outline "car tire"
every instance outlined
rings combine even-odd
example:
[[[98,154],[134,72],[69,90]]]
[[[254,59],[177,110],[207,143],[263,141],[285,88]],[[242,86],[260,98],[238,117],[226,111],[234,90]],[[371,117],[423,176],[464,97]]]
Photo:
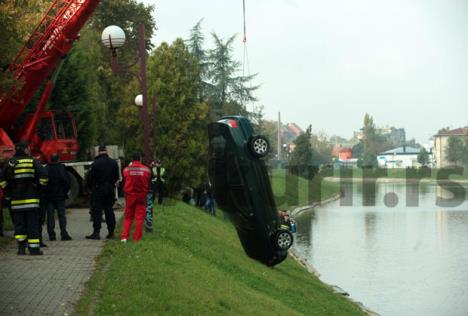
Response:
[[[293,244],[293,237],[292,233],[288,230],[281,229],[276,232],[274,240],[275,244],[275,245],[279,250],[283,250],[284,251],[290,249]]]
[[[249,149],[250,151],[254,157],[259,158],[265,157],[268,153],[270,149],[270,145],[268,140],[266,137],[259,135],[255,135],[257,136],[252,136],[249,141]]]

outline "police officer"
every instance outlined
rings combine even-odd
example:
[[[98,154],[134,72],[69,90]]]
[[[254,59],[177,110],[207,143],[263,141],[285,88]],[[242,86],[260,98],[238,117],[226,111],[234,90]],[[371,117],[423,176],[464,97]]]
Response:
[[[16,154],[8,162],[4,171],[3,176],[0,180],[2,187],[8,187],[9,194],[11,199],[11,211],[15,228],[15,238],[18,243],[18,255],[26,255],[26,245],[31,255],[43,255],[40,249],[39,228],[40,188],[46,186],[48,181],[46,172],[38,161],[30,156],[30,152],[28,144],[24,142],[19,142],[16,146]]]
[[[152,164],[152,183],[153,201],[155,198],[157,193],[158,197],[158,204],[162,204],[165,191],[166,174],[166,170],[165,169],[161,164],[161,160],[157,160],[156,163]]]
[[[104,211],[108,232],[107,239],[114,239],[114,232],[116,224],[113,206],[115,199],[115,186],[119,179],[119,170],[117,162],[109,157],[105,146],[100,146],[98,154],[91,166],[90,170],[87,177],[87,183],[92,192],[91,197],[91,214],[93,221],[93,233],[85,237],[88,239],[100,239],[101,220],[103,211]]]

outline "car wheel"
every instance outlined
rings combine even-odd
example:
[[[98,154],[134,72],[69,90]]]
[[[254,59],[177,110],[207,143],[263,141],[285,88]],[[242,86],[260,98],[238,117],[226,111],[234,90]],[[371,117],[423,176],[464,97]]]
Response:
[[[264,157],[268,154],[270,147],[268,140],[264,136],[258,135],[252,137],[249,142],[250,151],[255,157],[260,158]]]
[[[281,250],[287,250],[292,246],[293,242],[293,236],[291,232],[287,230],[278,230],[276,234],[275,235],[275,243],[277,248]]]

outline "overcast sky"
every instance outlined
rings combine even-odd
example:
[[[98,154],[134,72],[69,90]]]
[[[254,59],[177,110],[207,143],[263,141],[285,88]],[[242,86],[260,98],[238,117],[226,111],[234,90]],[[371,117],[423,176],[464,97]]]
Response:
[[[468,1],[461,0],[246,0],[248,49],[251,73],[259,73],[255,83],[262,85],[256,95],[264,106],[267,119],[275,119],[280,110],[283,122],[295,122],[304,128],[311,123],[315,131],[321,130],[330,135],[338,135],[348,138],[362,126],[363,117],[366,112],[370,113],[378,126],[405,127],[408,139],[414,137],[421,143],[427,143],[429,137],[445,126],[459,127],[468,125]],[[207,48],[211,47],[210,31],[226,38],[237,33],[235,57],[243,61],[242,24],[242,0],[146,0],[142,2],[156,5],[155,15],[158,31],[152,42],[158,46],[162,41],[171,42],[178,37],[187,38],[190,30],[202,17]]]

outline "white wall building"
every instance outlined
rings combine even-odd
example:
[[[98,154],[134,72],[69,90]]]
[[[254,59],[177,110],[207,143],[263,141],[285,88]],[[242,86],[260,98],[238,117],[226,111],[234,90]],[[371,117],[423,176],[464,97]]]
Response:
[[[380,153],[377,157],[379,167],[386,168],[399,168],[418,167],[422,166],[418,163],[418,155],[421,150],[413,147],[406,146],[402,146],[385,152]]]

